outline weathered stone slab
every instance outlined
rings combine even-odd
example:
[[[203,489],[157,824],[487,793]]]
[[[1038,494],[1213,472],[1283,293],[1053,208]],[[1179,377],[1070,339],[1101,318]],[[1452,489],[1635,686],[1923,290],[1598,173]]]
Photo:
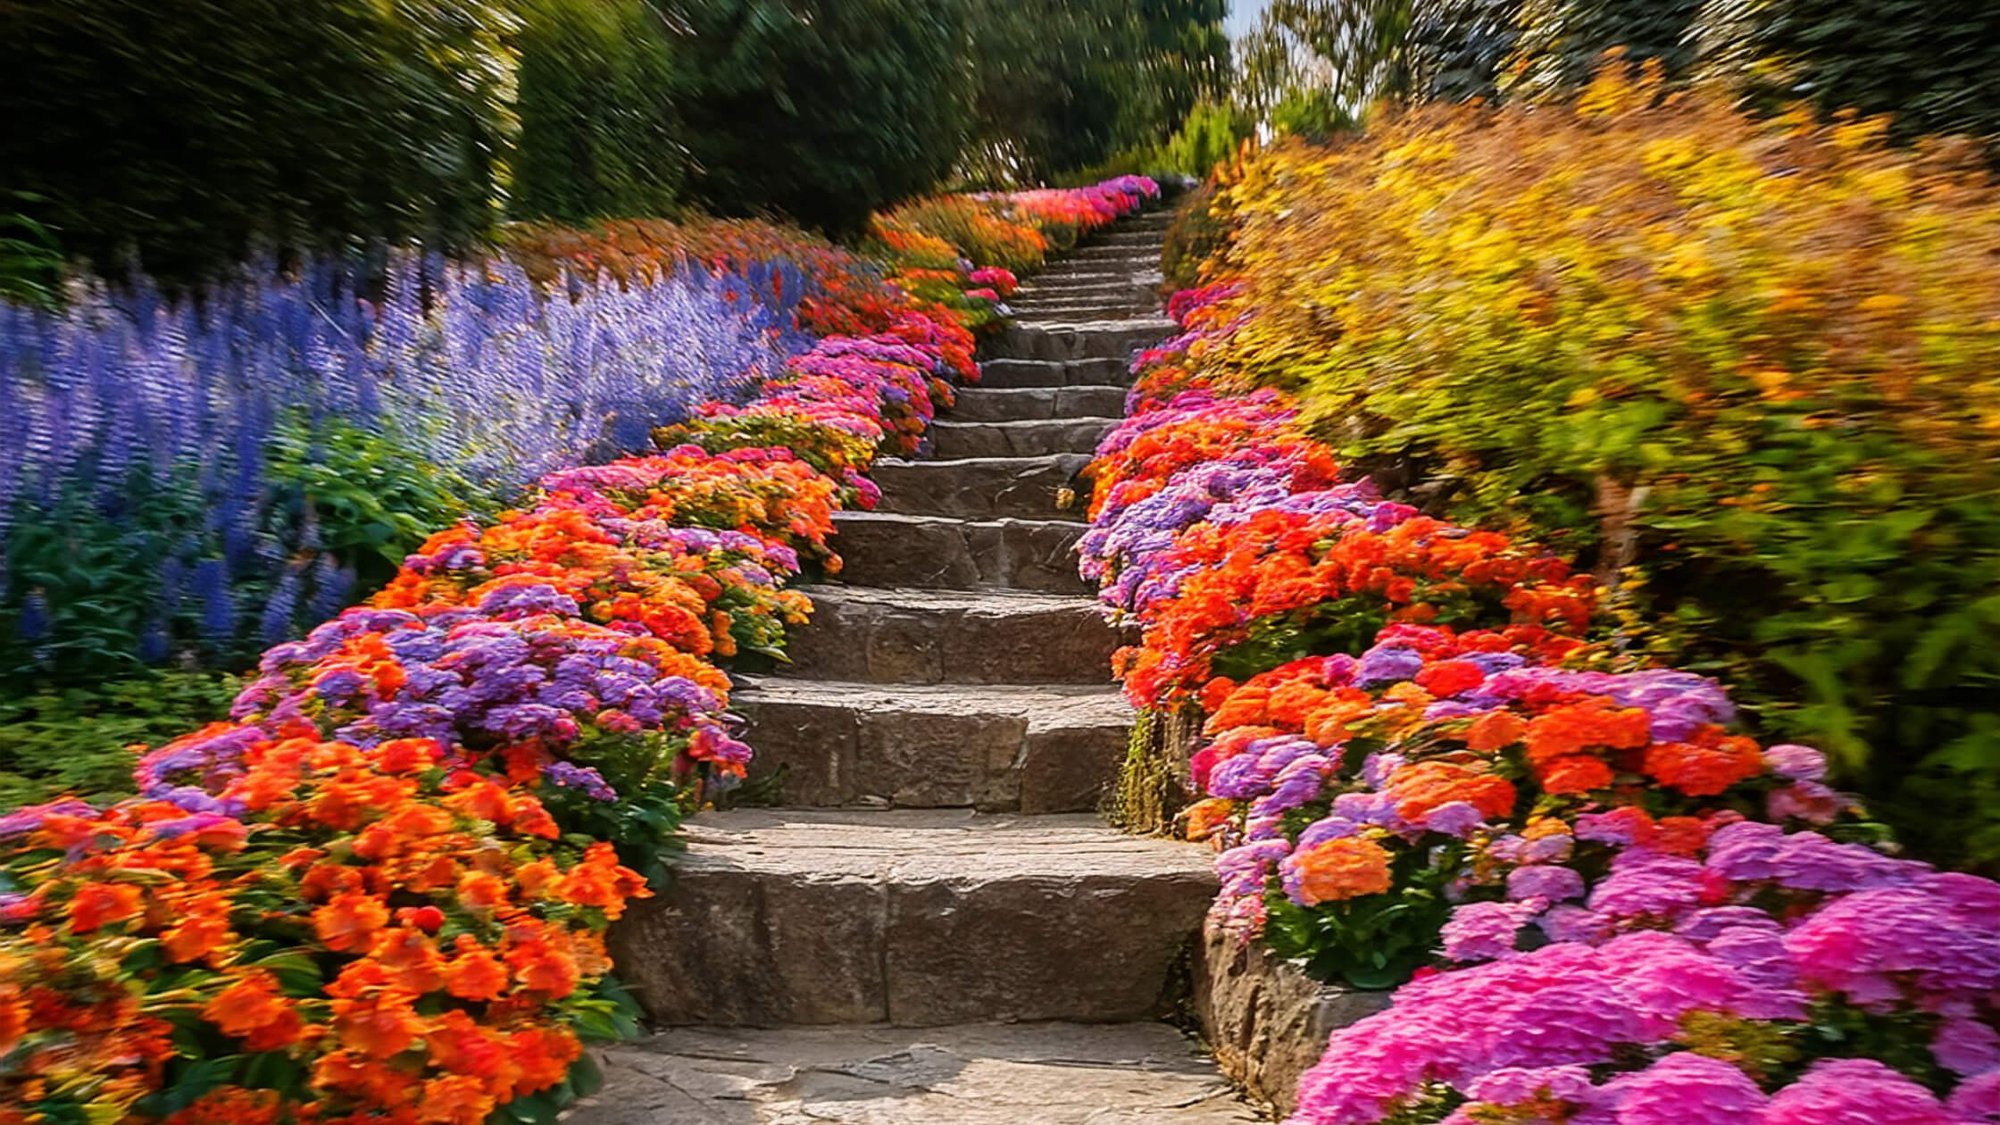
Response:
[[[1066,359],[1102,357],[1126,358],[1137,348],[1169,337],[1179,329],[1173,321],[1162,318],[1155,320],[1062,321],[1016,323],[1004,332],[992,349],[994,355],[1023,358]]]
[[[995,423],[937,421],[930,430],[936,456],[941,459],[1039,457],[1064,453],[1092,453],[1105,432],[1116,423],[1116,419],[1107,417]]]
[[[621,921],[612,938],[620,971],[655,1021],[666,1025],[860,1023],[933,1024],[982,1020],[1054,1019],[1107,1023],[1147,1017],[1172,1000],[1173,966],[1195,936],[1216,886],[1206,853],[1183,844],[1121,835],[1092,816],[992,816],[940,811],[741,810],[700,815],[688,824],[688,849],[671,888]]]
[[[1084,1025],[1043,1023],[929,1028],[915,1031],[885,1027],[673,1030],[604,1052],[605,1088],[565,1118],[572,1125],[1160,1125],[1242,1125],[1259,1120],[1180,1034],[1161,1024]]]
[[[1042,521],[1059,517],[1058,501],[1091,459],[1087,452],[1036,456],[997,456],[928,461],[881,460],[872,473],[882,492],[882,509],[896,514],[941,516],[980,520],[1010,518]],[[1117,394],[1117,388],[1058,388],[1048,393],[1056,400],[1074,390],[1107,390]],[[979,392],[983,394],[1026,394],[1035,392]]]
[[[1075,545],[1088,526],[1082,522],[1062,520],[1022,520],[968,521],[948,517],[912,516],[881,512],[837,513],[834,545],[843,557],[842,583],[859,586],[968,590],[994,588],[1089,596],[1095,590],[1078,575]]]
[[[1388,992],[1348,990],[1317,982],[1297,966],[1277,959],[1256,942],[1245,943],[1210,920],[1205,925],[1194,985],[1194,999],[1203,1034],[1225,1074],[1257,1101],[1273,1106],[1281,1116],[1296,1109],[1296,1091],[1301,1074],[1320,1059],[1331,1033],[1388,1007]]]
[[[755,749],[751,778],[778,776],[780,801],[792,807],[965,807],[1032,814],[1093,811],[1116,776],[1129,738],[1132,711],[1115,689],[1053,686],[898,686],[763,678],[750,681],[732,697],[732,709],[749,721],[744,737]]]
[[[1123,386],[1067,386],[1047,388],[1000,389],[973,388],[961,391],[949,415],[950,420],[960,422],[999,422],[1070,417],[1123,417],[1126,392]]]
[[[992,359],[982,362],[981,388],[1008,389],[1093,385],[1125,387],[1130,383],[1129,363],[1116,357],[1086,360],[1064,361]]]
[[[1110,683],[1109,658],[1121,639],[1088,599],[1009,591],[884,590],[821,585],[806,589],[816,606],[811,623],[792,631],[789,676],[877,683],[1041,684],[1046,683],[1101,684]]]

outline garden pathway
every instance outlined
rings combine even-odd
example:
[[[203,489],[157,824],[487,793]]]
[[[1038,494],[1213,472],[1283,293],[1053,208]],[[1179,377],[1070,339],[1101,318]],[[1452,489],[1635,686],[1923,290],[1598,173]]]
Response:
[[[694,817],[672,891],[641,906],[615,936],[618,965],[662,1032],[609,1053],[606,1089],[571,1118],[586,1125],[769,1125],[810,1122],[953,1125],[1171,1122],[1204,1125],[1257,1120],[1179,1033],[1158,1021],[1184,992],[1185,955],[1215,890],[1207,854],[1188,846],[1120,835],[1094,813],[1123,756],[1132,715],[1107,676],[1117,633],[1100,618],[1070,550],[1085,526],[1057,501],[1121,412],[1129,352],[1173,331],[1157,309],[1158,262],[1166,215],[1130,218],[1024,286],[1013,301],[1018,321],[990,350],[982,379],[934,429],[934,458],[879,463],[882,510],[839,517],[842,582],[811,587],[816,617],[794,637],[786,673],[746,683],[734,699],[777,805]]]

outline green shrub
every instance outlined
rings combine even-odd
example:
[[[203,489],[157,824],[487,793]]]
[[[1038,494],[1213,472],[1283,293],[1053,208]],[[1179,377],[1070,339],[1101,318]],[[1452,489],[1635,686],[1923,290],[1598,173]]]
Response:
[[[1937,856],[2000,856],[2000,487],[2000,193],[1982,173],[1885,144],[1880,124],[1755,120],[1710,94],[1663,97],[1658,86],[1607,73],[1568,107],[1416,110],[1334,150],[1288,145],[1264,157],[1231,193],[1241,233],[1231,253],[1251,317],[1208,362],[1233,375],[1302,389],[1312,419],[1356,464],[1428,479],[1433,502],[1461,521],[1521,530],[1580,556],[1609,580],[1637,568],[1623,598],[1656,633],[1634,637],[1686,667],[1725,671],[1765,732],[1822,745],[1913,841]]]
[[[814,227],[843,232],[858,230],[872,210],[933,187],[953,165],[969,126],[970,81],[964,59],[965,27],[959,5],[915,0],[685,0],[673,6],[678,96],[695,168],[689,190],[706,207],[728,216],[778,211]]]
[[[519,147],[514,162],[509,217],[579,223],[593,218],[655,216],[672,213],[686,171],[672,100],[673,45],[661,16],[644,0],[521,0],[524,26],[519,39]]]
[[[1868,114],[1892,114],[1897,136],[1964,132],[2000,144],[2000,10],[1990,4],[1973,5],[1914,0],[1710,0],[1704,15],[1704,51],[1716,58],[1716,70],[1734,73],[1767,99],[1810,98],[1825,111],[1852,108]]]
[[[104,680],[90,685],[42,686],[0,696],[0,807],[12,808],[70,794],[96,801],[131,794],[135,758],[131,746],[157,746],[225,717],[239,684],[235,678],[214,673],[163,670]]]
[[[358,236],[429,236],[449,245],[469,243],[487,231],[493,218],[500,163],[510,146],[512,61],[502,45],[514,22],[499,0],[335,0],[306,4],[285,0],[18,0],[0,7],[0,98],[11,124],[0,132],[0,189],[42,197],[25,213],[59,232],[65,248],[105,268],[123,266],[131,250],[155,276],[185,277],[237,261],[254,243],[323,247]]]

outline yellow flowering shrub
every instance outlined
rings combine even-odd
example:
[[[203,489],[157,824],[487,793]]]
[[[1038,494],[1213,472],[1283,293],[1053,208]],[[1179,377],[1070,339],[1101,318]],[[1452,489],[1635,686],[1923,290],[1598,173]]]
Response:
[[[1283,143],[1249,160],[1227,191],[1235,235],[1219,266],[1244,285],[1222,314],[1244,321],[1194,360],[1224,384],[1278,385],[1302,394],[1310,421],[1356,464],[1460,520],[1531,532],[1623,583],[1626,604],[1663,624],[1643,641],[1687,667],[1732,666],[1763,726],[1824,745],[1925,844],[2000,859],[2000,191],[1950,143],[1895,149],[1876,120],[1754,119],[1706,92],[1669,93],[1653,72],[1612,67],[1563,105],[1422,107],[1379,121],[1364,135],[1329,148]]]

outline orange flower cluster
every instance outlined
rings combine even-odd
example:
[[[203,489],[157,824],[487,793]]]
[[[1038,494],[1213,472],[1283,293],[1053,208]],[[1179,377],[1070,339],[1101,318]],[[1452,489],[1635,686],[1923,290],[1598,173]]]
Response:
[[[212,795],[222,813],[195,813],[168,801],[132,801],[99,815],[74,802],[8,816],[5,832],[19,845],[4,870],[26,893],[10,898],[0,939],[0,1054],[13,1062],[0,1076],[0,1101],[11,1108],[72,1102],[145,1117],[181,1034],[214,1039],[244,1064],[171,1121],[279,1121],[283,1105],[310,1119],[478,1125],[499,1105],[560,1083],[581,1051],[569,1019],[600,1004],[581,987],[610,968],[601,933],[645,887],[606,844],[568,845],[535,795],[476,772],[444,769],[444,749],[424,739],[370,749],[306,737],[259,740],[244,751],[241,774]],[[255,1072],[278,1084],[251,1090],[234,1079]],[[35,1120],[14,1108],[0,1120]]]
[[[1353,837],[1331,839],[1293,854],[1291,861],[1296,873],[1301,904],[1312,906],[1387,892],[1392,885],[1388,852],[1374,841]]]

